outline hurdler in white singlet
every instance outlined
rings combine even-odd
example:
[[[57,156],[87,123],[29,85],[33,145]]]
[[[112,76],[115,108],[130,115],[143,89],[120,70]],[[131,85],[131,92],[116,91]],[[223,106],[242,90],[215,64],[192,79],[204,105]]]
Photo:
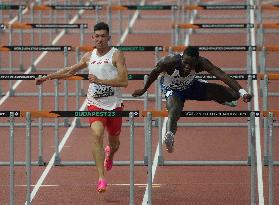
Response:
[[[96,84],[91,82],[89,85],[87,96],[87,105],[93,105],[100,108],[107,110],[112,110],[116,108],[121,106],[122,100],[121,95],[121,91],[119,87],[115,87],[104,85]],[[88,66],[89,74],[93,74],[99,79],[103,80],[106,79],[108,80],[116,78],[118,74],[117,68],[112,64],[112,59],[113,55],[117,49],[112,47],[109,52],[102,56],[97,56],[96,52],[98,49],[93,49]]]

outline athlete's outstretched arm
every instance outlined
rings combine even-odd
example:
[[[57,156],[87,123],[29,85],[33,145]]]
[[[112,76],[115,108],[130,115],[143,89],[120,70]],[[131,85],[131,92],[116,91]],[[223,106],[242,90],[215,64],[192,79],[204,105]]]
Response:
[[[163,62],[158,62],[154,69],[152,70],[147,79],[147,80],[146,84],[145,84],[143,89],[139,89],[135,90],[132,94],[133,97],[137,97],[143,95],[148,89],[152,84],[158,77],[162,72],[165,72],[165,69],[163,65]]]
[[[114,53],[112,61],[113,65],[117,68],[118,72],[118,74],[116,78],[112,79],[100,79],[95,76],[96,75],[89,74],[89,82],[98,84],[111,86],[116,87],[127,87],[128,85],[128,73],[125,60],[125,57],[123,53],[124,52],[118,51]]]
[[[207,59],[205,58],[202,59],[203,63],[202,63],[204,70],[205,70],[209,73],[215,76],[222,81],[231,88],[237,92],[239,92],[244,102],[248,102],[251,100],[252,96],[244,90],[240,84],[234,79],[232,78],[218,67],[216,66]]]
[[[39,78],[36,79],[36,84],[39,85],[46,81],[46,80],[59,79],[64,79],[72,76],[77,72],[87,67],[87,64],[90,58],[90,53],[85,53],[84,55],[79,62],[79,63],[73,65],[68,67],[63,68],[57,71],[58,72],[51,73],[46,76]]]

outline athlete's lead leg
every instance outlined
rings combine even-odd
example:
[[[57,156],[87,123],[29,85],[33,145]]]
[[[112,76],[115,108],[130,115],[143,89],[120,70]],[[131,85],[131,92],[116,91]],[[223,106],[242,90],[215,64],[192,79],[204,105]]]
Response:
[[[164,142],[166,146],[166,150],[170,153],[173,152],[174,140],[174,136],[177,130],[177,123],[180,117],[180,115],[183,109],[184,103],[178,96],[176,96],[172,95],[174,96],[169,96],[166,101],[167,102],[168,116],[167,124],[166,129],[166,133],[164,138]]]

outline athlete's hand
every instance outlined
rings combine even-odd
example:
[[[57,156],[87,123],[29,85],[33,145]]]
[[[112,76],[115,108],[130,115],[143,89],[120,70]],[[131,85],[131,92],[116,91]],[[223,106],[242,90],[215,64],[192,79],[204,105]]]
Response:
[[[146,91],[145,89],[137,89],[139,90],[135,90],[132,94],[133,97],[138,97],[143,95]]]
[[[90,83],[94,83],[99,84],[100,83],[100,79],[98,79],[95,75],[91,74],[89,74],[88,77]]]
[[[42,83],[46,81],[46,77],[39,77],[41,78],[36,78],[35,81],[36,85],[41,85]]]
[[[248,93],[244,95],[243,94],[243,98],[242,96],[244,102],[246,102],[246,103],[251,101],[252,97],[252,95]]]

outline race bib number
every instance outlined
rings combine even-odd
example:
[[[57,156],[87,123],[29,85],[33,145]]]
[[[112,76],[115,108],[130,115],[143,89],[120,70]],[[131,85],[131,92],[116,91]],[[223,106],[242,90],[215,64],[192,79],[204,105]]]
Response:
[[[111,86],[101,85],[94,84],[92,87],[91,93],[92,95],[92,97],[97,98],[104,97],[113,96],[114,94],[113,88]]]

